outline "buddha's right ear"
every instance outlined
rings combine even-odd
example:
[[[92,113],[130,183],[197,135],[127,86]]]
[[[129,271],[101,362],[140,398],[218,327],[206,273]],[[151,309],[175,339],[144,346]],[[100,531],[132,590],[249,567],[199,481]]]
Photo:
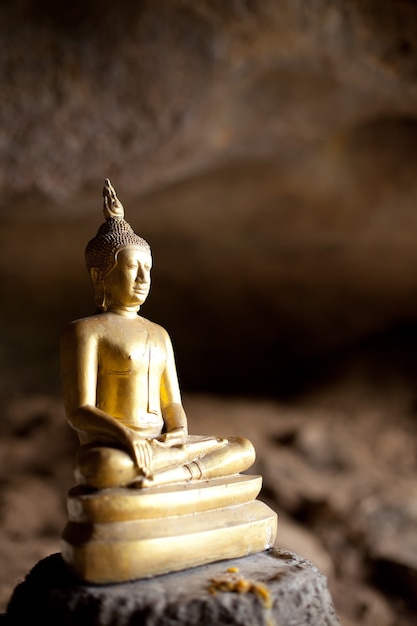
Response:
[[[95,286],[102,282],[102,273],[100,269],[96,267],[92,267],[91,269],[90,267],[90,278],[92,282]]]
[[[94,267],[90,269],[90,277],[94,288],[96,305],[97,305],[97,312],[102,312],[106,310],[106,292],[103,279],[102,273],[100,269]]]

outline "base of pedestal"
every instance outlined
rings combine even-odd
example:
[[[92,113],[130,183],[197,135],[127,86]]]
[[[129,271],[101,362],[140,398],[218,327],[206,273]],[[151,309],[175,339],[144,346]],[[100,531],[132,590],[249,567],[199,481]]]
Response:
[[[23,582],[17,586],[11,598],[5,615],[0,617],[1,626],[19,626],[32,624],[78,626],[129,626],[133,624],[157,624],[163,626],[178,624],[185,626],[231,626],[277,624],[281,626],[308,626],[315,625],[340,626],[332,604],[325,577],[308,561],[285,550],[270,549],[247,557],[203,565],[192,569],[126,583],[102,586],[84,584],[72,576],[59,554],[52,555],[37,564]],[[222,581],[241,577],[246,584],[238,589],[233,585],[223,587]]]
[[[261,483],[260,477],[238,475],[222,481],[216,480],[143,490],[111,490],[93,493],[77,489],[70,492],[68,501],[69,521],[62,536],[62,557],[77,577],[86,582],[98,584],[116,583],[163,574],[225,559],[241,557],[268,549],[274,544],[277,528],[277,515],[266,504],[254,499],[259,491]]]

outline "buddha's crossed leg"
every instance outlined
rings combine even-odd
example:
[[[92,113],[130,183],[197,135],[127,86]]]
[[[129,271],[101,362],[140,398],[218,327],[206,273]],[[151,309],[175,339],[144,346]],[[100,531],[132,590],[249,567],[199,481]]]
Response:
[[[255,460],[255,451],[253,445],[246,438],[225,438],[189,436],[184,444],[171,446],[154,439],[145,439],[137,443],[136,460],[125,450],[98,443],[89,443],[80,447],[76,459],[76,476],[80,482],[99,489],[130,485],[140,488],[194,480],[201,480],[232,475],[248,469]]]

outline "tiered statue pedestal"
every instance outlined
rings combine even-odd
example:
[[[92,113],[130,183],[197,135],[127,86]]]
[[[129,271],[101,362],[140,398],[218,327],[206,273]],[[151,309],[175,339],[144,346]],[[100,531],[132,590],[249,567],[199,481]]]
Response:
[[[68,507],[69,521],[62,536],[62,557],[76,576],[82,581],[98,584],[116,583],[163,574],[221,560],[245,556],[268,549],[273,545],[277,530],[277,515],[264,503],[256,499],[262,484],[261,476],[234,475],[226,478],[144,489],[125,488],[94,491],[78,486],[68,493]]]

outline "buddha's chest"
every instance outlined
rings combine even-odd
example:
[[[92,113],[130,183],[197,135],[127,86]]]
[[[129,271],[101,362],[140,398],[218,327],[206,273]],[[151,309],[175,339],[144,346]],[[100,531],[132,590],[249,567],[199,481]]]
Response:
[[[130,329],[122,333],[114,333],[112,337],[106,337],[100,341],[98,355],[98,369],[101,374],[124,376],[134,375],[138,376],[142,375],[147,376],[150,368],[161,371],[163,369],[166,357],[165,348],[154,334],[146,329],[141,328],[137,329]]]

